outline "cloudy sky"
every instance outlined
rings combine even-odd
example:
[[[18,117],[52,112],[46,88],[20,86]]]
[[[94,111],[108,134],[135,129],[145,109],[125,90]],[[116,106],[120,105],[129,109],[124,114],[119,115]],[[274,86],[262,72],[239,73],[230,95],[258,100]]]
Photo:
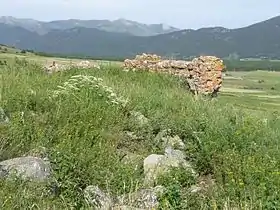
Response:
[[[275,16],[280,15],[280,0],[200,0],[8,0],[0,0],[0,16],[12,16],[20,18],[32,18],[40,20],[73,19],[108,19],[112,20],[122,18],[133,20],[145,23],[163,23],[181,28],[196,28],[212,26],[222,26],[232,28],[241,27],[270,18]]]

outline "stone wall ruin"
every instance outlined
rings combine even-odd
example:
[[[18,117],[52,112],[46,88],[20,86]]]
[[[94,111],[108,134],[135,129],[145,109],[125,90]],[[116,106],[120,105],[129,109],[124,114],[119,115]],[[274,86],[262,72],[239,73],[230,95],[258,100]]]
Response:
[[[222,85],[222,72],[225,68],[225,66],[220,58],[213,56],[202,56],[195,58],[191,61],[177,60],[163,60],[160,56],[152,54],[145,54],[137,55],[133,60],[127,59],[125,60],[123,66],[126,71],[137,71],[141,70],[153,72],[166,73],[178,76],[184,79],[186,82],[190,91],[196,95],[200,94],[205,95],[215,96],[221,87]]]

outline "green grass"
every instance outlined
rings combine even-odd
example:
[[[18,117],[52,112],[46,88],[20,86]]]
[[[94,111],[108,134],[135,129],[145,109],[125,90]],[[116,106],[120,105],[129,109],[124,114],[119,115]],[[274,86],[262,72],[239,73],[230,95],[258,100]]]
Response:
[[[88,209],[82,191],[87,185],[98,185],[103,189],[117,195],[133,191],[140,187],[144,178],[142,169],[134,170],[135,165],[124,165],[121,161],[120,150],[135,153],[144,158],[150,154],[163,152],[161,146],[152,140],[160,130],[170,129],[181,137],[187,146],[186,153],[200,175],[211,175],[215,180],[215,186],[202,194],[190,194],[187,189],[192,182],[184,171],[176,170],[159,182],[168,189],[161,199],[161,209],[280,209],[279,195],[280,191],[280,155],[279,151],[280,127],[279,115],[275,111],[278,106],[279,99],[257,98],[258,93],[232,93],[222,92],[216,100],[209,101],[201,100],[196,101],[176,78],[144,72],[125,72],[115,67],[106,66],[99,70],[76,70],[50,75],[45,74],[38,65],[18,60],[6,66],[1,66],[1,107],[10,114],[11,124],[0,126],[0,160],[3,160],[40,151],[40,148],[46,148],[54,170],[53,178],[46,184],[31,183],[19,180],[0,180],[0,205],[2,209]],[[80,74],[103,78],[103,83],[113,88],[116,94],[130,100],[126,106],[107,104],[106,94],[86,86],[75,92],[56,98],[50,97],[55,90],[72,76]],[[262,86],[267,95],[278,95],[278,79],[263,72],[265,85],[252,82],[256,87]],[[143,113],[151,122],[146,126],[139,126],[127,113],[133,110]],[[144,136],[139,140],[129,139],[124,135],[124,131],[133,131],[139,136]],[[232,81],[225,81],[226,87],[245,86],[247,82],[238,80],[236,84]],[[259,72],[241,76],[248,81],[259,78]],[[272,85],[276,87],[275,93],[268,88]],[[53,191],[54,183],[59,187]],[[258,107],[261,102],[264,107]],[[262,121],[265,116],[267,122]]]

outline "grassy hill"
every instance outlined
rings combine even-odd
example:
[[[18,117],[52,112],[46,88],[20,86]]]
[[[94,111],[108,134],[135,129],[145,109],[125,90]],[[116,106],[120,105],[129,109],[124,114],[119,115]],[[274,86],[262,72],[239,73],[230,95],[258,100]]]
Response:
[[[224,89],[218,98],[212,101],[196,100],[187,92],[183,84],[175,78],[165,75],[160,75],[144,72],[125,72],[118,68],[105,66],[98,70],[94,69],[82,70],[78,69],[46,76],[38,64],[17,59],[6,66],[0,66],[2,87],[1,94],[1,106],[10,118],[10,123],[0,125],[0,161],[25,155],[39,156],[47,154],[52,164],[53,172],[51,179],[46,183],[29,182],[18,179],[0,179],[0,203],[1,209],[24,209],[28,208],[47,209],[90,209],[85,200],[83,190],[90,185],[97,185],[103,190],[115,195],[130,194],[143,186],[144,174],[142,166],[144,158],[151,154],[164,154],[164,145],[154,140],[162,130],[171,129],[173,135],[178,135],[186,145],[183,151],[199,175],[194,181],[183,169],[177,169],[159,179],[157,184],[165,186],[165,193],[159,197],[160,209],[279,209],[280,170],[279,141],[280,134],[278,129],[280,125],[278,108],[280,103],[279,94],[279,73],[267,72],[233,73],[225,79]],[[204,179],[212,180],[214,185],[205,188],[199,193],[190,193],[190,187]],[[69,94],[53,96],[66,81],[71,83],[76,81],[78,89],[66,88]],[[80,75],[85,75],[88,79],[94,77],[104,79],[98,89],[86,84]],[[129,114],[132,110],[139,112],[148,119],[147,124],[142,124]],[[137,155],[136,159],[129,163],[123,163],[123,154]],[[108,87],[113,88],[109,91],[118,103],[112,103],[112,98],[108,97]],[[129,100],[124,107],[121,98]],[[134,135],[126,135],[132,131]],[[259,83],[260,78],[265,81]]]
[[[14,47],[12,47],[2,44],[0,44],[0,53],[2,54],[6,53],[4,54],[14,54],[12,55],[19,53],[23,52],[23,51]]]

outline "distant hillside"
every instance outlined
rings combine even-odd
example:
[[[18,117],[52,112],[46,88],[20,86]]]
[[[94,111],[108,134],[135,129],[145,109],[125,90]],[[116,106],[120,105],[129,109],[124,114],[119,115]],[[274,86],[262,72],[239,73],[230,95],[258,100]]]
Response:
[[[75,19],[63,20],[59,20],[47,22],[39,21],[32,19],[21,19],[8,16],[0,17],[0,22],[12,26],[18,26],[30,31],[35,32],[41,35],[45,34],[53,30],[65,30],[77,27],[92,28],[98,29],[103,31],[112,32],[125,33],[138,36],[149,36],[167,33],[176,31],[180,30],[177,28],[163,24],[150,24],[150,25],[124,19],[120,19],[112,21],[106,20],[81,20]]]
[[[108,32],[93,28],[78,27],[64,30],[52,30],[46,34],[40,35],[36,33],[18,26],[13,26],[10,24],[0,24],[0,43],[11,45],[23,49],[29,49],[51,53],[87,55],[97,57],[130,57],[143,52],[154,53],[166,56],[175,56],[183,58],[205,54],[216,55],[220,57],[243,58],[247,57],[256,58],[262,57],[275,58],[280,58],[280,16],[268,20],[242,28],[234,29],[228,29],[220,27],[206,28],[195,30],[183,30],[161,35],[140,37],[131,35],[124,33]]]

